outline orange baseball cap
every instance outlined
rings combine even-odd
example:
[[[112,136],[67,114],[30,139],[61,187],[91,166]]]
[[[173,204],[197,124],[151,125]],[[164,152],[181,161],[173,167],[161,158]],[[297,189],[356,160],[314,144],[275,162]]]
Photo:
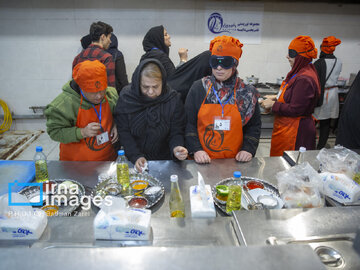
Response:
[[[329,36],[329,37],[324,38],[320,47],[323,52],[327,54],[332,54],[334,51],[336,46],[340,44],[341,44],[341,40],[333,36]]]
[[[242,54],[242,50],[243,44],[237,39],[233,37],[223,35],[225,36],[219,36],[214,38],[210,43],[210,50],[212,55],[223,56],[230,56],[234,58],[238,61]]]
[[[107,75],[106,68],[104,64],[97,60],[93,61],[87,60],[78,64],[74,67],[72,76],[75,81],[83,91],[90,92],[97,92],[105,90],[107,87]]]
[[[317,58],[317,50],[315,47],[315,45],[311,37],[309,36],[305,36],[301,35],[293,39],[290,44],[288,48],[290,50],[295,50],[297,53],[298,54],[303,56],[307,58]]]

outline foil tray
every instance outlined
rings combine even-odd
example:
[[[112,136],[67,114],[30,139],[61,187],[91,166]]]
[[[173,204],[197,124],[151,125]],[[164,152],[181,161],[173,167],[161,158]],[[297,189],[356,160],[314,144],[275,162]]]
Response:
[[[238,185],[242,186],[247,184],[247,182],[255,180],[256,181],[261,182],[264,186],[264,190],[266,190],[273,194],[274,196],[281,197],[279,192],[277,188],[273,185],[267,181],[256,178],[244,176],[243,177],[242,175],[241,180],[236,180],[232,177],[224,179],[219,182],[212,187],[212,194],[214,201],[215,205],[224,213],[230,216],[230,214],[226,212],[226,204],[221,201],[216,197],[217,193],[216,188],[219,185],[228,185],[226,186],[233,185]]]
[[[134,197],[142,197],[146,198],[148,202],[145,208],[150,208],[157,204],[162,198],[163,197],[165,193],[165,189],[163,185],[159,180],[147,173],[138,173],[134,170],[130,170],[129,175],[130,179],[130,183],[137,180],[143,180],[148,182],[149,184],[147,188],[155,186],[159,186],[161,189],[157,194],[153,196],[149,196],[144,194],[135,194],[133,191],[133,194],[124,198],[128,201]],[[115,174],[108,179],[100,182],[94,187],[94,188],[91,193],[92,198],[102,191],[105,191],[107,186],[110,185],[114,185],[112,184],[117,183]],[[120,194],[118,194],[117,197],[124,197]]]
[[[74,211],[81,205],[81,199],[85,194],[85,189],[83,185],[79,182],[75,180],[69,179],[52,179],[48,181],[59,185],[60,184],[66,181],[70,181],[78,185],[78,189],[79,193],[75,195],[78,197],[77,203],[73,205],[69,205],[62,204],[58,205],[56,204],[59,208],[59,209],[56,215],[61,216],[71,216]],[[30,200],[36,196],[40,196],[40,190],[39,186],[27,186],[18,193],[26,196],[28,200]],[[52,201],[51,197],[58,194],[49,194],[49,199],[50,203]],[[44,202],[43,206],[32,206],[35,207],[40,208],[47,205],[44,203],[46,202],[44,198],[43,202]],[[43,197],[46,195],[44,190],[43,192]],[[56,191],[58,189],[55,189],[55,193]],[[74,195],[76,194],[71,194]]]

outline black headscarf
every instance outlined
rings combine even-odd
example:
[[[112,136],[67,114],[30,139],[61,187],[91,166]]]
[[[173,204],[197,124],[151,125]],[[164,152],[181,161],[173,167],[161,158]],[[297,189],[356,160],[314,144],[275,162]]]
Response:
[[[147,116],[152,122],[158,115],[160,118],[160,108],[159,104],[164,103],[171,99],[175,100],[174,101],[174,106],[176,103],[176,98],[177,92],[169,87],[166,82],[166,74],[165,70],[159,61],[155,59],[147,59],[140,62],[133,74],[131,84],[125,87],[121,92],[116,108],[116,113],[123,114],[129,114],[137,112],[144,110],[147,110]],[[146,64],[153,63],[159,66],[160,70],[162,74],[162,92],[160,96],[154,99],[146,96],[142,94],[140,86],[141,72]]]
[[[86,49],[91,43],[91,39],[90,34],[86,35],[81,38],[81,44],[83,49]]]
[[[323,102],[324,90],[326,81],[326,76],[327,70],[326,63],[325,59],[335,59],[336,57],[332,54],[327,54],[322,51],[321,52],[319,58],[314,64],[316,70],[318,74],[320,85],[321,92],[320,93],[320,97],[317,104],[317,107],[321,106]]]
[[[177,68],[173,75],[169,79],[168,77],[168,82],[171,87],[179,92],[181,95],[183,102],[185,102],[186,97],[190,88],[195,81],[200,79],[206,76],[211,75],[212,71],[210,66],[209,61],[211,55],[211,51],[204,51],[204,52],[196,56]]]
[[[109,47],[106,51],[110,53],[113,57],[114,61],[115,61],[117,57],[122,56],[122,52],[118,50],[118,40],[116,36],[112,33],[111,36],[110,41],[111,39],[111,43]]]
[[[151,28],[146,34],[143,40],[143,48],[145,52],[148,52],[155,48],[156,48],[162,51],[168,56],[169,54],[169,47],[165,45],[164,38],[164,29],[163,25],[159,25],[161,26],[156,26]]]

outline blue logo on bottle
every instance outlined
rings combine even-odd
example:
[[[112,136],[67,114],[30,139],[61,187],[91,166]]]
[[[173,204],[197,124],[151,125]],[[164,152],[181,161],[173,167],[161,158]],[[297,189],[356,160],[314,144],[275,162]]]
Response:
[[[224,32],[230,32],[226,30],[223,30],[223,19],[220,13],[215,12],[210,15],[208,21],[208,27],[209,31],[215,34],[218,34]]]

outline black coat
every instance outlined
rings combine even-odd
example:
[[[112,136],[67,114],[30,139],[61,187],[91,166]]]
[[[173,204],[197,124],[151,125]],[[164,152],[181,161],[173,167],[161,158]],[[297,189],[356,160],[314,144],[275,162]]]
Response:
[[[179,67],[175,71],[169,79],[168,77],[168,84],[173,88],[180,93],[183,101],[185,104],[186,97],[192,85],[195,81],[200,79],[206,76],[211,75],[212,71],[210,66],[209,61],[211,54],[208,50],[201,53]]]
[[[113,33],[111,36],[111,42],[110,47],[106,50],[111,54],[112,54],[115,64],[115,84],[117,92],[120,93],[120,92],[125,86],[129,84],[128,80],[124,58],[122,52],[118,50],[118,42],[117,38]]]
[[[360,101],[360,71],[359,71],[348,93],[343,107],[340,115],[337,135],[336,139],[336,143],[350,149],[360,149],[360,111],[359,107]]]
[[[190,154],[192,154],[203,149],[198,136],[197,125],[197,117],[199,110],[206,95],[206,89],[203,88],[202,80],[197,80],[192,86],[190,90],[186,100],[185,107],[187,119],[185,134],[186,146]],[[254,114],[245,126],[243,126],[243,145],[241,150],[244,150],[250,153],[254,156],[258,147],[261,130],[261,117],[259,104],[257,102]]]
[[[131,162],[135,163],[138,158],[144,157],[148,160],[167,160],[173,158],[173,149],[177,146],[184,146],[184,139],[185,117],[184,108],[179,95],[176,91],[167,86],[166,81],[165,71],[160,62],[155,59],[148,59],[141,62],[135,71],[132,77],[132,83],[124,88],[121,92],[115,111],[115,120],[117,127],[121,144],[124,146],[125,153]],[[162,94],[155,99],[151,99],[143,95],[140,88],[140,74],[145,64],[152,62],[160,67],[162,74]]]

